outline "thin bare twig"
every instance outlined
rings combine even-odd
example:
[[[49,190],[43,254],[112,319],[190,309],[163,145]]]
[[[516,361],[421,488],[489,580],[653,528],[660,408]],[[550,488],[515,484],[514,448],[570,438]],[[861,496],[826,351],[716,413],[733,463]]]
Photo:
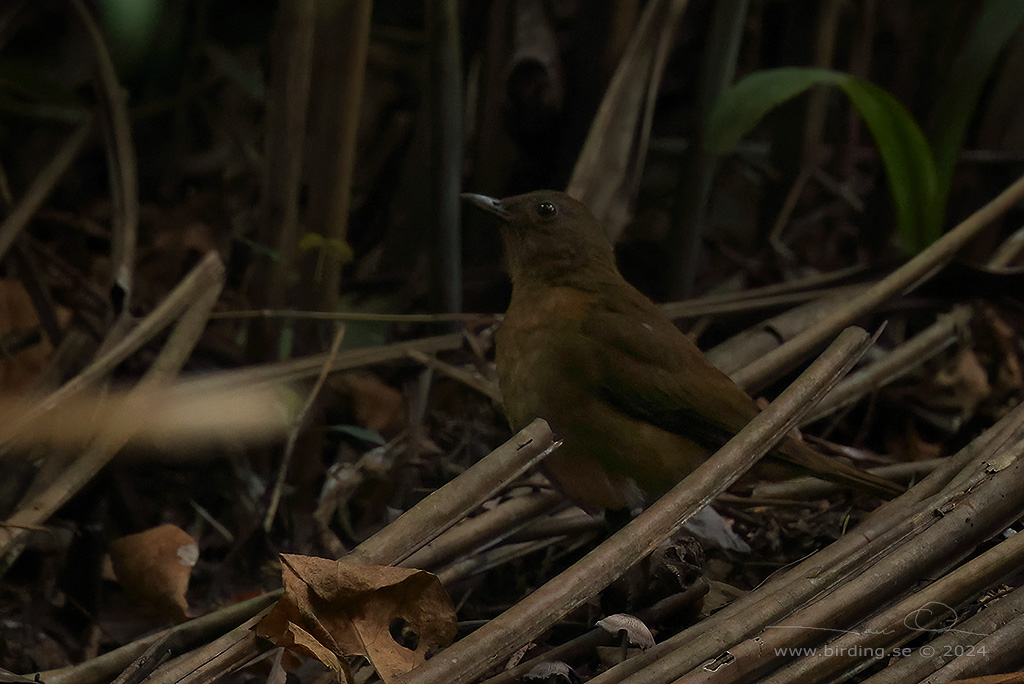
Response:
[[[132,290],[139,215],[139,193],[137,165],[132,141],[125,93],[118,81],[114,65],[99,28],[82,0],[72,0],[72,5],[84,26],[92,44],[99,88],[100,100],[105,121],[104,130],[107,140],[107,155],[112,201],[114,207],[112,238],[113,283],[120,287],[124,294],[123,311],[128,309]]]
[[[120,340],[103,353],[75,377],[40,403],[38,411],[40,415],[64,400],[91,386],[105,376],[121,362],[150,340],[191,307],[195,306],[198,297],[212,288],[219,289],[223,285],[224,267],[216,253],[210,251],[161,303]],[[0,441],[0,457],[6,454],[6,445]],[[26,418],[34,418],[34,413]]]
[[[438,535],[459,521],[483,501],[551,453],[560,444],[554,441],[550,429],[545,421],[537,419],[500,447],[462,473],[459,477],[432,493],[381,531],[355,548],[346,558],[350,560],[372,564],[398,564]]]
[[[819,346],[839,329],[849,324],[894,296],[914,289],[933,275],[985,227],[1014,207],[1024,196],[1024,175],[997,196],[916,256],[866,292],[809,328],[781,347],[765,355],[733,376],[734,381],[749,391],[761,390],[770,381],[793,369],[806,355]]]
[[[157,358],[133,391],[141,393],[156,384],[164,382],[178,372],[196,344],[223,286],[223,268],[214,253],[212,262],[203,262],[166,298],[165,304],[186,290],[191,296],[190,303]],[[115,426],[100,435],[89,449],[79,457],[53,482],[9,517],[7,522],[13,525],[35,525],[44,522],[97,474],[124,444],[125,436],[119,427]],[[0,556],[9,564],[17,554],[22,531],[0,528]],[[209,281],[202,290],[195,291],[195,284],[203,281],[195,274],[204,270],[210,270],[213,265],[221,267],[212,269],[216,276]],[[70,393],[59,390],[44,403],[47,408],[59,402],[54,396],[68,397]]]
[[[37,174],[19,202],[0,225],[0,257],[5,255],[17,237],[37,211],[63,175],[78,156],[92,132],[94,119],[90,118],[79,125],[46,166]]]
[[[269,532],[275,518],[286,476],[298,437],[305,420],[324,385],[336,358],[345,333],[345,326],[340,326],[335,334],[324,365],[300,412],[295,419],[287,440],[263,524],[264,530]]]

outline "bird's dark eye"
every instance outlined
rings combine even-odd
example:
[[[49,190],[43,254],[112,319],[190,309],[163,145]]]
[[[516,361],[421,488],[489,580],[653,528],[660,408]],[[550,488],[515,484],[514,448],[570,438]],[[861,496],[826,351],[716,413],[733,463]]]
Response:
[[[557,212],[555,205],[549,202],[543,202],[538,205],[537,210],[539,216],[546,218],[554,216]]]

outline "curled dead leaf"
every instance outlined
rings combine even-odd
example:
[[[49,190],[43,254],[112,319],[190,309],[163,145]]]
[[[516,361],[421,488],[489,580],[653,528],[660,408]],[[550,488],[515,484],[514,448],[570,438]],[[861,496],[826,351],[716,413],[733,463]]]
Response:
[[[152,612],[179,622],[189,617],[186,593],[188,588],[191,570],[198,560],[200,548],[190,535],[175,525],[167,524],[113,540],[108,547],[115,576],[126,591]]]
[[[624,631],[630,644],[645,650],[655,645],[654,637],[644,622],[638,618],[628,614],[621,613],[610,615],[596,622],[597,626],[612,634],[617,634]]]
[[[973,350],[967,347],[961,347],[953,358],[934,375],[928,393],[921,399],[928,407],[958,411],[962,415],[964,422],[970,420],[979,404],[990,396],[992,390],[987,373]]]
[[[454,639],[456,626],[455,611],[450,599],[435,576],[425,571],[385,566],[370,566],[307,556],[281,554],[284,594],[272,611],[258,625],[257,634],[279,645],[316,658],[333,669],[340,680],[350,679],[345,657],[359,654],[368,658],[384,681],[389,682],[423,662],[427,654],[448,644]]]
[[[379,433],[387,439],[392,438],[405,428],[408,418],[404,398],[400,392],[387,384],[374,374],[363,371],[353,371],[330,377],[329,383],[350,403],[356,423],[362,427]]]
[[[523,677],[525,681],[540,680],[547,682],[572,682],[577,680],[575,673],[569,665],[561,661],[556,661],[552,662],[543,662],[536,665],[527,673]]]

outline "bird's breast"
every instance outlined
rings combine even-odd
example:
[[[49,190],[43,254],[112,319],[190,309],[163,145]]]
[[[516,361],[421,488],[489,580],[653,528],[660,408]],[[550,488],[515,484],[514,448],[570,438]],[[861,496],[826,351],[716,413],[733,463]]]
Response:
[[[587,294],[574,289],[561,287],[532,291],[516,290],[497,336],[496,347],[496,364],[507,417],[513,428],[520,429],[539,415],[550,420],[561,412],[567,401],[571,401],[580,379],[581,365],[580,351],[582,322],[592,301]]]

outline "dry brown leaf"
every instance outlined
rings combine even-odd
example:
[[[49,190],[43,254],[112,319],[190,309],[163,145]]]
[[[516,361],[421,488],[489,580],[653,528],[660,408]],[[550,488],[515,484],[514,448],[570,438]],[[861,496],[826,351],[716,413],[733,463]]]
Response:
[[[400,392],[385,383],[372,373],[357,371],[338,375],[329,379],[332,386],[351,401],[355,422],[362,427],[379,433],[387,439],[391,439],[404,429],[407,423],[407,412],[403,396]]]
[[[987,399],[992,392],[987,373],[972,349],[962,346],[953,358],[936,372],[920,393],[919,398],[923,405],[936,410],[955,411],[965,422],[971,419],[980,403]]]
[[[888,453],[899,454],[902,460],[915,462],[938,458],[943,455],[943,449],[941,444],[928,441],[924,439],[913,425],[908,425],[905,430],[890,436],[886,439],[886,449]]]
[[[345,657],[359,654],[369,659],[382,679],[387,682],[421,664],[427,653],[446,645],[454,639],[456,626],[455,611],[450,599],[435,576],[425,571],[385,566],[370,566],[307,556],[281,554],[284,596],[257,628],[257,634],[279,645],[316,658],[333,669],[341,681],[351,680]]]
[[[576,163],[566,192],[589,206],[615,242],[631,216],[647,149],[656,96],[675,32],[687,4],[687,0],[660,0],[648,3],[607,89]]]
[[[179,622],[189,617],[186,593],[192,568],[198,560],[199,550],[196,541],[181,528],[171,524],[167,524],[113,540],[108,547],[115,575],[122,586],[128,593],[154,613]]]
[[[995,400],[1003,402],[1007,397],[1017,395],[1024,389],[1024,372],[1021,365],[1021,360],[1016,352],[1017,338],[1015,330],[1001,318],[993,307],[983,306],[981,310],[980,324],[975,334],[980,355],[987,357],[988,361],[985,365],[991,369],[989,374],[993,379],[993,394]]]

